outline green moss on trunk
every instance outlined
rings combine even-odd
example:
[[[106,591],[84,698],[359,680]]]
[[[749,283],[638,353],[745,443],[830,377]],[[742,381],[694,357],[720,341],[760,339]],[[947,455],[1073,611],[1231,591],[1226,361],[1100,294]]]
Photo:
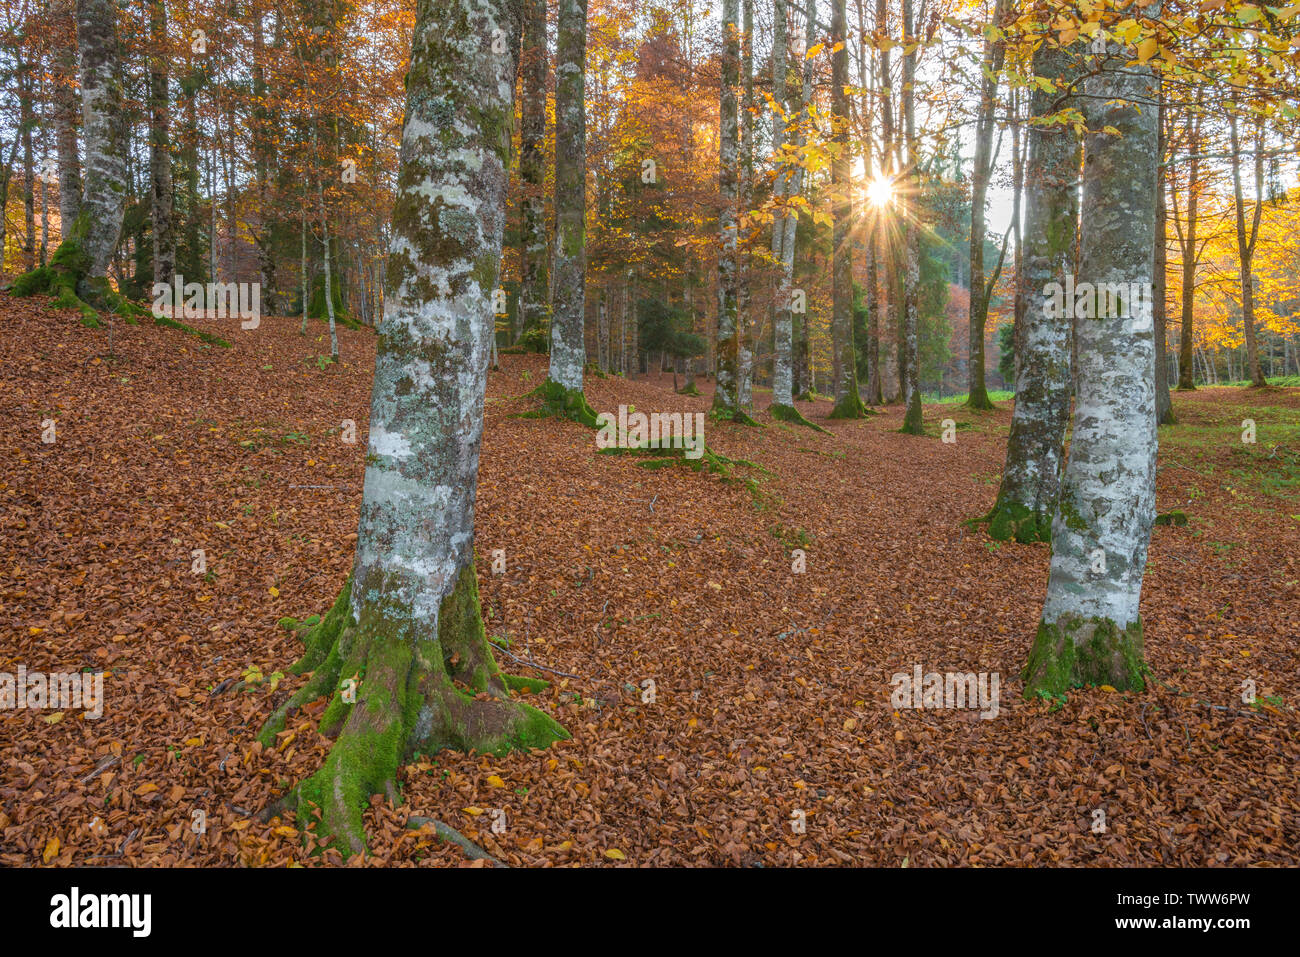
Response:
[[[867,417],[869,411],[861,399],[856,388],[851,388],[835,405],[828,417],[832,419],[855,419]]]
[[[533,392],[543,400],[543,413],[569,419],[593,429],[598,427],[596,414],[587,402],[583,391],[567,388],[549,378]]]
[[[511,690],[545,690],[547,681],[503,675],[495,663],[483,627],[474,566],[468,563],[440,607],[437,636],[410,640],[411,625],[362,608],[357,622],[353,623],[350,579],[328,614],[314,626],[290,624],[302,630],[306,653],[295,669],[311,663],[316,667],[309,681],[267,720],[258,737],[265,746],[272,747],[287,718],[305,703],[327,696],[332,697],[320,721],[320,732],[337,738],[323,766],[264,812],[264,817],[294,810],[303,824],[317,817],[317,838],[336,837],[344,857],[365,851],[363,815],[372,795],[383,794],[395,801],[398,770],[418,753],[432,754],[446,748],[495,754],[548,746],[569,736],[549,715],[511,698]]]
[[[1050,543],[1053,514],[1051,510],[1036,512],[1021,503],[1001,500],[984,516],[968,520],[965,524],[972,530],[986,525],[989,537],[997,541],[1014,540],[1023,544],[1039,542]]]
[[[825,434],[833,434],[828,431],[806,419],[798,409],[793,406],[773,403],[768,409],[774,419],[804,426]]]
[[[1143,630],[1140,620],[1122,629],[1110,619],[1070,616],[1055,623],[1041,622],[1023,674],[1026,698],[1063,696],[1072,688],[1107,685],[1118,690],[1144,691],[1147,668],[1144,658]]]

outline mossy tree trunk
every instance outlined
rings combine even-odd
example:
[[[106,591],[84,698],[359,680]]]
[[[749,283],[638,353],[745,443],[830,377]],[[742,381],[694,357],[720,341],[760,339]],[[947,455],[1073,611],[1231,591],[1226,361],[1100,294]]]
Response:
[[[792,306],[795,248],[798,228],[798,212],[792,209],[784,215],[778,217],[773,226],[773,252],[778,258],[778,284],[775,311],[772,413],[796,422],[804,419],[794,407],[794,328]],[[812,91],[812,72],[813,58],[805,58],[801,78],[799,110],[792,116],[791,125],[799,124],[794,137],[795,148],[801,148],[805,142],[802,120],[806,115]],[[782,20],[780,54],[773,66],[773,86],[778,87],[778,73],[782,97],[774,96],[774,101],[789,110],[792,105],[784,96],[788,56],[785,51],[784,26],[785,4],[781,4],[776,11]],[[804,177],[803,165],[795,165],[793,170],[784,169],[778,181],[784,197],[798,197],[802,192]],[[805,17],[805,49],[813,47],[816,34],[816,17]],[[778,115],[773,120],[774,137],[779,127],[782,136],[778,143],[785,143],[786,120]]]
[[[80,55],[85,143],[85,182],[78,222],[85,222],[81,243],[88,261],[88,269],[77,290],[82,299],[91,299],[107,284],[107,273],[120,237],[126,196],[129,188],[126,166],[126,118],[120,81],[120,54],[116,26],[116,5],[110,0],[76,0],[78,46]]]
[[[986,34],[981,67],[980,104],[976,122],[975,149],[971,179],[971,228],[969,240],[970,291],[968,315],[969,334],[968,407],[985,410],[994,408],[986,390],[985,353],[985,332],[991,289],[986,283],[984,256],[987,192],[993,168],[993,135],[996,125],[994,115],[999,78],[1005,55],[1005,43],[995,35]],[[993,26],[1000,28],[1012,5],[1006,0],[998,0],[993,10]]]
[[[175,274],[176,238],[174,227],[170,141],[170,110],[166,48],[167,22],[165,0],[150,0],[150,32],[153,49],[150,61],[149,89],[151,194],[154,282],[171,286]]]
[[[86,153],[84,191],[74,220],[62,223],[63,238],[48,264],[21,275],[10,289],[16,297],[46,292],[54,297],[54,307],[78,309],[84,325],[98,327],[97,308],[112,309],[132,319],[144,313],[113,290],[107,276],[121,233],[128,184],[126,166],[126,120],[120,78],[120,53],[116,27],[116,7],[112,0],[77,0],[75,8]]]
[[[1078,388],[1073,436],[1052,534],[1051,570],[1040,627],[1026,669],[1026,694],[1061,694],[1078,685],[1106,684],[1118,689],[1142,690],[1145,670],[1139,600],[1154,513],[1157,434],[1154,407],[1154,344],[1150,297],[1141,297],[1128,316],[1080,319],[1076,324],[1078,343]],[[1156,81],[1150,68],[1134,64],[1133,49],[1110,42],[1083,84],[1089,133],[1085,145],[1080,280],[1095,283],[1148,283],[1152,281],[1157,152]],[[1158,5],[1142,10],[1146,16],[1158,16]],[[1102,131],[1113,126],[1120,135]]]
[[[546,88],[547,67],[546,0],[523,0],[523,49],[521,57],[521,132],[520,175],[523,190],[522,205],[522,226],[520,238],[521,288],[517,313],[519,320],[518,337],[529,336],[525,341],[538,350],[544,347],[549,308],[548,294],[546,218],[543,191],[545,172]]]
[[[1021,316],[1017,339],[1021,351],[1017,363],[1014,406],[1003,473],[996,502],[988,517],[991,537],[1002,540],[1014,537],[1019,541],[1051,541],[1051,523],[1059,493],[1064,439],[1071,401],[1071,320],[1048,309],[1043,290],[1053,282],[1064,285],[1067,274],[1073,274],[1078,214],[1077,185],[1080,162],[1080,141],[1070,124],[1029,125],[1028,156],[1025,169],[1024,282],[1019,292]],[[1057,90],[1068,89],[1077,77],[1071,52],[1045,42],[1034,54],[1034,75],[1052,80]],[[1060,100],[1057,94],[1036,89],[1031,100],[1034,116],[1042,116],[1073,105],[1071,100]]]
[[[502,248],[519,28],[517,5],[501,0],[418,0],[383,321],[380,327],[371,408],[368,455],[353,576],[329,615],[304,635],[308,651],[300,667],[314,669],[309,684],[268,720],[260,737],[272,742],[292,708],[322,695],[331,695],[321,730],[337,738],[323,766],[272,809],[296,807],[301,821],[320,813],[319,833],[335,835],[345,856],[364,850],[362,814],[372,794],[395,796],[397,771],[412,755],[450,748],[492,752],[546,745],[567,735],[549,716],[510,699],[511,682],[496,668],[483,630],[473,559],[474,508],[496,284]],[[359,677],[354,701],[348,701],[348,678]]]
[[[739,335],[737,289],[738,234],[737,217],[737,187],[738,111],[737,94],[740,55],[739,0],[723,0],[720,108],[720,185],[721,207],[719,219],[721,246],[718,259],[718,300],[716,385],[713,407],[716,416],[728,418],[743,416],[739,401]]]
[[[77,122],[80,112],[77,100],[77,48],[74,6],[72,0],[53,0],[51,11],[53,39],[52,70],[53,121],[59,167],[59,201],[62,238],[66,238],[79,213],[82,189],[80,160],[78,148]]]
[[[832,231],[832,322],[834,361],[834,404],[830,418],[861,418],[866,414],[859,392],[853,322],[853,244],[850,237],[852,198],[850,175],[852,156],[848,92],[848,49],[846,33],[846,0],[835,0],[831,21],[832,69],[832,140],[837,146],[832,163],[833,222]]]
[[[748,211],[751,204],[754,167],[754,94],[752,49],[753,43],[753,0],[743,0],[743,27],[741,46],[743,100],[740,109],[740,157],[738,195],[738,208],[742,213]],[[737,401],[741,409],[753,409],[752,394],[754,370],[754,323],[751,305],[751,259],[747,248],[739,254],[737,290],[737,342],[738,364]]]
[[[913,6],[911,0],[903,0],[902,9],[904,34],[907,39],[903,61],[901,95],[905,143],[907,150],[905,178],[905,200],[909,206],[905,210],[903,301],[902,382],[906,408],[902,432],[918,435],[924,432],[919,381],[919,321],[918,308],[920,277],[916,215],[919,203],[918,146],[915,130],[914,86],[916,57],[913,23]]]
[[[586,149],[584,96],[587,0],[560,0],[557,39],[556,76],[556,168],[555,176],[556,244],[549,368],[549,381],[569,391],[582,394],[585,362],[585,201]]]

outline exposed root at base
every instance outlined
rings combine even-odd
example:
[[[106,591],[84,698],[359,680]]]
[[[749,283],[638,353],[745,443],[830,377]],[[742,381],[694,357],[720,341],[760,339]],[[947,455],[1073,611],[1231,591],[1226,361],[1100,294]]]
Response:
[[[469,563],[440,607],[437,637],[422,637],[408,624],[363,607],[354,621],[349,581],[326,617],[313,625],[290,624],[302,633],[306,652],[294,671],[313,670],[309,681],[266,721],[257,739],[270,748],[289,718],[301,705],[329,695],[330,701],[320,719],[319,731],[336,740],[321,768],[263,811],[263,819],[293,811],[305,831],[315,819],[317,838],[335,838],[344,858],[365,851],[363,816],[372,795],[379,794],[396,803],[398,771],[417,754],[433,754],[445,749],[497,754],[547,746],[570,735],[548,715],[511,697],[511,688],[544,688],[544,680],[507,676],[497,667],[484,633],[474,567]]]

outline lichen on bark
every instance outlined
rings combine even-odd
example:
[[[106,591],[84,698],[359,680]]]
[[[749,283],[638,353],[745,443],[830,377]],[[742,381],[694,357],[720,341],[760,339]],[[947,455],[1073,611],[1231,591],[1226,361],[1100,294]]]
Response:
[[[1039,633],[1027,670],[1027,691],[1042,689],[1061,694],[1065,684],[1082,682],[1141,688],[1142,658],[1140,596],[1155,509],[1156,429],[1154,383],[1154,340],[1148,296],[1129,315],[1082,319],[1075,322],[1079,365],[1074,428],[1053,527],[1050,573]],[[1089,131],[1085,144],[1080,280],[1095,283],[1151,283],[1154,261],[1157,130],[1156,83],[1151,67],[1132,63],[1132,51],[1111,41],[1097,54],[1082,86]],[[1144,8],[1145,15],[1157,15],[1159,6]]]
[[[503,240],[514,79],[519,37],[517,5],[500,0],[418,0],[395,204],[384,318],[380,328],[372,395],[368,451],[354,571],[333,609],[304,635],[307,646],[301,670],[314,663],[311,679],[294,704],[330,695],[320,730],[337,737],[323,767],[266,810],[266,816],[292,808],[306,819],[319,813],[318,836],[334,835],[344,856],[364,851],[363,810],[374,793],[395,798],[398,769],[415,754],[445,748],[497,752],[545,745],[568,736],[551,718],[510,698],[510,684],[495,665],[483,630],[473,560],[474,510],[496,284]],[[286,707],[269,718],[262,740],[273,741],[289,714]]]

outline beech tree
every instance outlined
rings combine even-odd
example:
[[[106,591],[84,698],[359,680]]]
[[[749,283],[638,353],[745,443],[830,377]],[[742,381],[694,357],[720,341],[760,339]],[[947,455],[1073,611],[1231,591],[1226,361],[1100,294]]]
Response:
[[[150,61],[149,90],[150,132],[151,214],[153,229],[153,275],[155,283],[171,284],[175,273],[176,242],[173,218],[171,155],[169,124],[170,109],[168,86],[167,24],[165,0],[150,0],[150,38],[154,48]]]
[[[995,506],[987,517],[991,538],[1049,542],[1059,489],[1065,430],[1070,413],[1072,323],[1063,310],[1053,315],[1043,291],[1052,283],[1065,284],[1067,274],[1073,274],[1078,214],[1077,188],[1080,164],[1080,141],[1072,123],[1051,122],[1055,113],[1075,106],[1068,92],[1077,79],[1073,53],[1046,38],[1033,56],[1034,76],[1044,81],[1035,87],[1030,106],[1038,123],[1029,125],[1025,181],[1024,246],[1017,336],[1019,351],[1015,383],[1015,399],[1004,468]]]
[[[774,150],[779,159],[774,191],[779,202],[773,225],[772,250],[777,260],[778,276],[773,319],[774,329],[773,397],[768,411],[777,419],[813,426],[794,406],[794,372],[792,299],[795,250],[799,218],[798,207],[789,204],[802,195],[805,172],[803,164],[779,158],[786,152],[787,136],[793,136],[792,148],[797,153],[806,143],[805,122],[811,101],[813,57],[805,57],[801,77],[799,109],[793,118],[774,112],[772,127]],[[785,2],[776,0],[775,8],[777,28],[773,57],[773,98],[776,105],[786,111],[786,73],[789,68],[785,37]],[[811,49],[816,35],[816,21],[811,4],[804,22],[805,32],[804,50]]]
[[[1077,319],[1078,369],[1074,429],[1053,528],[1050,574],[1041,622],[1025,671],[1026,695],[1059,695],[1076,686],[1105,684],[1120,690],[1143,690],[1146,670],[1139,603],[1154,512],[1157,433],[1154,405],[1154,344],[1150,297],[1138,297],[1127,315]],[[1134,63],[1130,46],[1107,39],[1082,87],[1089,132],[1085,144],[1080,281],[1150,285],[1152,279],[1158,151],[1157,81],[1151,66]],[[1146,15],[1157,15],[1159,3],[1143,8]]]
[[[16,280],[10,292],[17,296],[51,292],[56,306],[79,309],[84,325],[99,326],[97,307],[131,315],[143,313],[114,290],[106,276],[117,249],[129,187],[126,158],[126,116],[123,98],[116,4],[111,0],[77,0],[75,11],[86,156],[84,186],[76,217],[70,225],[64,222],[64,238],[48,264],[29,271]]]
[[[739,367],[738,274],[737,180],[738,122],[737,88],[739,79],[740,53],[739,0],[723,0],[722,23],[723,39],[720,103],[719,187],[721,203],[719,222],[721,247],[718,258],[718,299],[716,388],[713,403],[714,412],[720,417],[741,421],[749,420],[740,405],[739,386]]]
[[[585,183],[586,171],[585,68],[587,0],[560,0],[557,39],[556,74],[556,142],[555,187],[556,228],[554,284],[552,294],[549,376],[542,388],[545,400],[553,410],[594,428],[597,420],[582,391],[585,363],[586,204]]]
[[[901,97],[906,154],[905,177],[905,195],[909,208],[905,209],[903,299],[903,332],[901,373],[906,412],[902,432],[919,435],[923,434],[922,407],[919,385],[919,309],[920,264],[915,209],[919,201],[918,148],[915,126],[915,83],[917,48],[912,0],[903,0],[902,7],[904,47]]]
[[[853,307],[852,244],[850,237],[852,210],[852,190],[850,179],[852,160],[848,98],[848,49],[846,33],[846,0],[835,0],[831,23],[832,67],[832,140],[837,147],[832,160],[832,187],[835,205],[832,235],[832,252],[834,383],[835,402],[830,418],[861,418],[866,414],[859,391],[852,311]]]
[[[265,813],[296,809],[301,818],[320,813],[319,833],[336,835],[344,856],[364,851],[362,812],[373,794],[396,795],[398,769],[415,754],[450,748],[491,752],[545,746],[568,735],[549,716],[509,697],[518,681],[502,674],[494,661],[482,622],[472,544],[487,368],[494,323],[493,302],[503,241],[513,99],[521,20],[518,0],[417,0],[384,316],[379,332],[367,457],[354,571],[325,618],[299,628],[307,650],[295,670],[313,672],[309,682],[267,720],[259,737],[272,744],[292,711],[323,696],[331,696],[319,729],[336,740],[323,766]]]
[[[523,0],[523,44],[521,58],[521,146],[519,170],[522,187],[522,225],[519,244],[521,285],[519,298],[517,335],[524,337],[525,346],[540,351],[547,342],[542,331],[549,313],[545,203],[543,192],[545,161],[547,47],[546,21],[547,0]]]

